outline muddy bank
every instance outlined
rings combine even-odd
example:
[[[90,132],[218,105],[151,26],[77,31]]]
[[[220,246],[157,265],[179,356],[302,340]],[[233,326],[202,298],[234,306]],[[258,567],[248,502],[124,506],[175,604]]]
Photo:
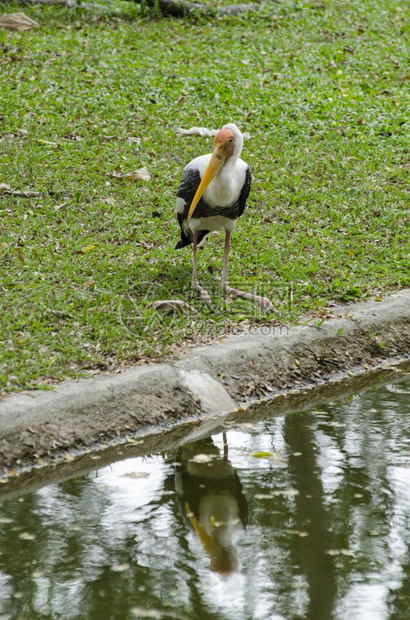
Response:
[[[252,333],[229,337],[221,344],[193,349],[186,357],[167,363],[135,368],[118,375],[101,375],[94,378],[62,383],[51,392],[34,392],[12,395],[0,401],[0,475],[7,476],[10,472],[48,457],[64,459],[64,453],[70,449],[83,450],[126,436],[131,437],[162,428],[173,428],[186,421],[201,420],[214,413],[224,417],[238,409],[246,410],[240,414],[243,420],[253,404],[267,401],[290,391],[306,391],[331,381],[336,382],[346,376],[360,375],[383,366],[397,363],[410,358],[410,289],[395,294],[380,302],[371,301],[334,309],[334,317],[319,324],[317,320],[289,328],[264,327]]]

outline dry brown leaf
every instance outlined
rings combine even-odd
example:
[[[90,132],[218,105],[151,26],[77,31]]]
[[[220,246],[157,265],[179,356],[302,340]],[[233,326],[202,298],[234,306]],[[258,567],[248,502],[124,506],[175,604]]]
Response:
[[[117,136],[115,135],[101,135],[101,140],[106,141],[112,141],[117,139]]]
[[[30,18],[22,12],[17,13],[3,14],[0,19],[0,27],[12,30],[21,32],[39,28],[39,24],[35,21]]]
[[[22,190],[12,190],[10,185],[9,185],[5,183],[1,183],[0,186],[0,192],[18,197],[31,198],[40,196],[40,192],[33,191],[29,190],[24,191]]]
[[[149,474],[146,472],[136,472],[132,471],[121,475],[123,477],[125,477],[133,479],[145,479],[149,477]]]
[[[117,166],[110,175],[111,176],[115,178],[121,178],[122,174],[121,170],[122,170],[121,166]]]
[[[202,137],[205,136],[215,136],[218,130],[213,129],[209,129],[205,127],[192,127],[189,129],[185,129],[178,127],[177,130],[177,134],[182,135],[197,135]]]
[[[58,205],[55,205],[54,207],[54,211],[57,211],[61,209],[67,205],[68,203],[68,201],[62,203]]]
[[[74,253],[79,254],[86,254],[91,251],[95,249],[95,244],[91,244],[89,245],[84,247],[80,249],[75,251]]]
[[[27,190],[29,191],[21,191],[15,190],[17,191],[11,191],[10,194],[14,196],[26,198],[31,198],[40,196],[40,192]]]
[[[19,538],[22,540],[26,540],[28,541],[35,540],[35,535],[28,532],[23,532],[19,534]]]
[[[133,172],[129,173],[123,175],[123,178],[127,178],[131,180],[138,180],[149,181],[151,177],[148,171],[145,167],[142,168],[137,170]]]
[[[123,572],[129,569],[130,565],[129,564],[125,562],[125,563],[114,565],[111,566],[112,571],[117,572]]]
[[[40,196],[40,192],[27,190],[29,191],[20,191],[16,190],[16,191],[9,192],[14,196],[26,198],[32,198]]]
[[[60,145],[56,142],[50,141],[43,139],[39,138],[35,138],[35,141],[40,144],[48,146],[58,146]]]
[[[201,137],[210,136],[215,136],[219,130],[215,129],[209,129],[205,127],[196,127],[194,126],[189,129],[185,129],[178,127],[176,131],[177,135],[187,135],[185,136],[196,135]],[[245,139],[249,139],[251,135],[247,132],[242,134]]]
[[[181,300],[159,300],[150,304],[148,306],[166,313],[178,312],[181,316],[182,315],[188,312],[198,313],[192,306]]]
[[[132,172],[123,174],[118,171],[118,169],[114,171],[111,175],[112,177],[120,179],[136,180],[149,181],[151,177],[149,172],[148,172],[147,168],[143,167]]]

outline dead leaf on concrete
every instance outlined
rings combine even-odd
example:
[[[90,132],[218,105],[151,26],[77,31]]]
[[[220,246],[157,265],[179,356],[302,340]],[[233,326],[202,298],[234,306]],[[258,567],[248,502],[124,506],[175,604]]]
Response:
[[[190,312],[197,313],[196,309],[182,300],[158,300],[148,305],[154,309],[159,310],[168,314],[175,312],[179,313],[181,315],[186,314]]]
[[[30,18],[22,12],[17,13],[3,14],[0,19],[0,27],[16,31],[22,32],[38,28],[40,27],[38,23]]]
[[[145,181],[149,181],[151,177],[149,172],[148,172],[147,168],[143,167],[132,172],[123,174],[116,170],[111,174],[112,177],[120,179],[126,179],[136,181],[140,180]]]

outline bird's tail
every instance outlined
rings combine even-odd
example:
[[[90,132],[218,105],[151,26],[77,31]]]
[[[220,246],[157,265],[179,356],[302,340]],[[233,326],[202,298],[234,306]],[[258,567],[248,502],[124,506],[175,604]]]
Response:
[[[181,240],[176,244],[175,249],[179,249],[185,247],[193,243],[193,237],[191,236],[186,235],[182,230],[181,232]],[[198,234],[198,246],[204,238],[210,231],[206,230],[201,230]]]
[[[186,240],[182,240],[180,241],[176,244],[174,249],[179,249],[184,247],[192,243],[192,239],[187,238]]]
[[[175,245],[175,249],[179,249],[191,244],[192,244],[193,240],[192,235],[191,237],[187,235],[185,235],[181,230],[181,240]]]

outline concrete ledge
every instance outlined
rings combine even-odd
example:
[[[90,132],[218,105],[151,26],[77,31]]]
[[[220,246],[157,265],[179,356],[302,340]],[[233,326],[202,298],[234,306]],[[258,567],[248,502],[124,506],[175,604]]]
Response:
[[[359,374],[387,363],[393,363],[410,358],[410,288],[394,294],[380,302],[372,301],[334,308],[334,317],[321,323],[317,319],[289,328],[263,327],[251,333],[228,337],[220,344],[193,349],[183,358],[167,363],[135,368],[118,375],[106,375],[62,383],[50,392],[36,391],[8,396],[0,402],[0,474],[7,475],[11,469],[32,463],[42,457],[74,448],[82,448],[117,437],[154,430],[161,426],[170,427],[189,420],[199,420],[210,414],[226,415],[239,407],[246,410],[255,403],[263,402],[285,391],[311,387],[348,374]]]

